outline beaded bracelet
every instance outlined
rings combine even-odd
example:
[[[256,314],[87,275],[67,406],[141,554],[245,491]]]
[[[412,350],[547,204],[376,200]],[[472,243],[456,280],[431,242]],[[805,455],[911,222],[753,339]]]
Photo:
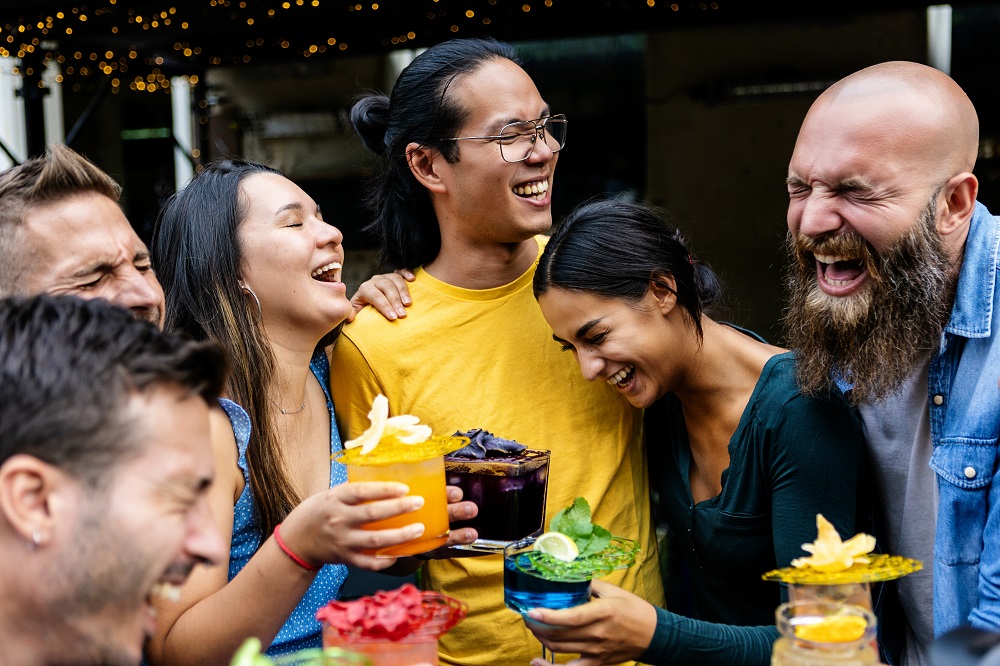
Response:
[[[316,572],[320,570],[320,568],[310,564],[296,554],[289,548],[281,537],[279,529],[281,525],[280,522],[275,528],[273,533],[277,546],[296,564],[307,571]]]

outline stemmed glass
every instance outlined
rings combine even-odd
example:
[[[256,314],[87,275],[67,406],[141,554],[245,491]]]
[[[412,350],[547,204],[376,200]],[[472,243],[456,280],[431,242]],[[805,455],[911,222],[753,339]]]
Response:
[[[570,562],[562,562],[547,554],[533,550],[537,537],[532,536],[512,543],[504,549],[504,600],[507,607],[525,616],[531,608],[564,609],[580,605],[590,601],[592,577],[605,575],[614,570],[626,568],[634,564],[639,548],[636,542],[614,536],[610,545],[602,552]],[[542,644],[542,658],[553,663],[556,656]]]
[[[588,572],[582,575],[559,576],[550,570],[541,567],[543,554],[533,550],[536,537],[529,537],[510,544],[504,550],[504,600],[507,607],[525,616],[528,611],[537,607],[552,609],[562,609],[577,606],[589,601],[591,576]],[[556,654],[550,653],[543,643],[542,648],[542,658],[553,662]]]

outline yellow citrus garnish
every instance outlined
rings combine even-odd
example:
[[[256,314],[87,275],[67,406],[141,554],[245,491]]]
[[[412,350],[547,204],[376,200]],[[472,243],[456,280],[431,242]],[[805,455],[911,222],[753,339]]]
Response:
[[[569,537],[559,532],[546,532],[538,537],[535,542],[533,549],[550,555],[554,558],[566,562],[570,562],[576,559],[579,554],[578,548],[573,540]]]
[[[843,541],[831,523],[820,514],[816,514],[818,537],[815,542],[802,545],[802,549],[813,554],[808,557],[797,558],[791,561],[792,567],[802,567],[809,566],[821,572],[833,572],[847,570],[854,564],[867,564],[870,560],[865,556],[874,549],[876,542],[874,537],[863,533],[859,533],[847,541]]]
[[[384,441],[392,441],[409,445],[418,444],[427,440],[431,435],[431,428],[426,425],[420,425],[417,417],[410,415],[404,415],[388,417],[389,409],[387,398],[381,394],[375,397],[372,407],[368,415],[370,426],[360,437],[343,443],[346,449],[361,447],[361,454],[367,454],[377,446]]]
[[[863,617],[852,615],[827,617],[816,623],[799,625],[795,626],[795,636],[800,639],[817,642],[838,643],[855,641],[863,637],[868,624]]]
[[[400,463],[410,463],[423,461],[461,449],[469,443],[469,438],[450,436],[435,436],[417,444],[407,444],[384,439],[378,447],[366,454],[361,448],[351,448],[334,455],[334,459],[345,465],[376,466],[383,466]]]

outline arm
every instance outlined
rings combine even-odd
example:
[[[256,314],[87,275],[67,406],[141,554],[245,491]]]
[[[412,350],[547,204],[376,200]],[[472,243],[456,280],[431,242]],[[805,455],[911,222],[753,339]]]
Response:
[[[816,514],[821,513],[833,524],[843,539],[853,536],[857,530],[859,485],[864,465],[864,439],[860,424],[846,403],[836,398],[826,399],[798,395],[784,405],[771,435],[770,473],[772,500],[772,525],[776,565],[780,567],[789,566],[792,559],[807,555],[800,545],[816,540]]]
[[[249,636],[257,636],[268,646],[310,586],[316,575],[293,562],[269,536],[235,579],[228,581],[228,560],[210,568],[197,567],[183,587],[179,601],[157,600],[157,632],[147,645],[147,657],[151,663],[226,664],[241,642]],[[407,486],[393,483],[343,484],[308,498],[287,515],[281,533],[289,548],[307,562],[317,566],[327,563],[349,563],[375,570],[384,568],[394,561],[364,555],[360,550],[403,542],[418,536],[424,527],[418,524],[392,530],[370,531],[362,529],[362,524],[413,510],[411,498],[403,498]],[[236,461],[236,445],[230,421],[224,413],[213,411],[211,423],[213,449],[218,475],[209,496],[210,506],[227,543],[232,543],[233,508],[243,486],[243,478]]]
[[[407,316],[405,307],[412,303],[406,282],[413,282],[415,277],[411,270],[405,269],[400,269],[393,273],[376,275],[360,285],[358,290],[351,300],[353,308],[351,319],[366,305],[371,305],[390,321]]]
[[[684,617],[654,607],[638,597],[603,581],[594,580],[591,588],[597,598],[581,606],[563,610],[534,609],[529,612],[526,624],[539,640],[555,653],[578,653],[581,657],[568,663],[574,666],[595,666],[633,660],[655,665],[729,666],[739,664],[766,666],[770,661],[772,643],[779,637],[775,627],[742,627],[705,622]]]
[[[987,519],[983,534],[983,549],[981,554],[979,567],[978,602],[976,607],[970,614],[969,621],[974,627],[996,632],[1000,630],[1000,449],[998,449],[997,460],[994,465],[994,474],[989,491]]]

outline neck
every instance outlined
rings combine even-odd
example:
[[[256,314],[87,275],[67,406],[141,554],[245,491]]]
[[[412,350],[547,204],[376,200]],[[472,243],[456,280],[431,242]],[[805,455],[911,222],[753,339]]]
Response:
[[[683,406],[685,418],[706,421],[712,420],[727,406],[738,406],[738,412],[742,413],[759,379],[763,368],[768,359],[784,350],[758,341],[728,326],[703,317],[702,322],[704,337],[699,351],[688,356],[693,359],[683,378],[674,391]]]
[[[44,627],[49,626],[54,618],[47,620],[40,619],[35,612],[38,608],[37,589],[29,590],[21,589],[17,580],[0,580],[0,589],[4,590],[0,603],[0,663],[9,666],[40,666],[54,662],[55,657],[70,661],[70,653],[58,654],[58,631],[45,632]],[[25,577],[23,568],[5,560],[5,568],[12,572],[19,572],[19,579],[37,581],[40,577]]]
[[[509,284],[525,273],[537,259],[538,245],[533,237],[521,241],[506,243],[484,243],[465,238],[449,237],[443,234],[440,253],[424,268],[430,275],[450,285],[470,289],[489,289]]]
[[[280,340],[271,339],[272,352],[274,356],[274,373],[269,393],[270,398],[278,409],[284,409],[287,415],[297,413],[306,400],[306,385],[312,375],[310,364],[317,340],[311,349],[306,345],[291,346],[282,344]]]

